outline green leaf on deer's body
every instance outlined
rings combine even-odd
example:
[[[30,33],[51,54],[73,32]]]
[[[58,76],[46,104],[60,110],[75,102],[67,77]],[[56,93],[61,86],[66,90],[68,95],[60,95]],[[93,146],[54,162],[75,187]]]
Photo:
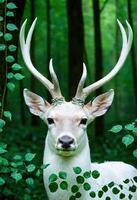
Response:
[[[6,45],[4,44],[0,44],[0,51],[4,51],[6,49]]]
[[[31,161],[35,158],[36,154],[31,153],[27,153],[25,156],[25,161],[31,162],[29,161]]]
[[[58,179],[57,175],[53,173],[53,174],[50,175],[48,179],[49,181],[49,183],[54,182]]]
[[[26,181],[27,184],[31,186],[35,183],[34,182],[33,178],[27,178]]]
[[[117,133],[121,131],[122,130],[122,126],[120,125],[116,125],[112,127],[109,131],[114,132],[112,133]]]
[[[15,63],[11,66],[12,70],[13,70],[17,71],[21,69],[22,69],[21,65],[20,65],[16,63]],[[17,75],[16,74],[16,76],[17,76]]]
[[[68,188],[68,183],[66,181],[62,181],[60,184],[60,188],[63,190],[67,190]]]
[[[130,131],[132,131],[134,129],[134,125],[132,124],[127,124],[126,126],[125,124],[125,129],[126,129]]]
[[[67,173],[63,171],[60,171],[59,174],[59,178],[64,179],[68,178],[67,177]]]
[[[24,77],[22,74],[18,73],[17,72],[14,76],[16,80],[22,80]]]
[[[100,199],[103,195],[103,191],[101,190],[99,191],[98,192],[98,196]]]
[[[88,194],[93,198],[97,197],[96,196],[96,193],[93,191],[92,191]]]
[[[76,197],[73,195],[69,197],[69,200],[76,200]]]
[[[26,167],[28,172],[33,172],[35,170],[36,166],[33,164],[31,164]]]
[[[76,179],[77,183],[82,184],[84,183],[84,177],[82,176],[77,176]]]
[[[134,141],[134,137],[132,135],[129,134],[125,135],[122,139],[122,143],[127,147],[133,143]]]
[[[8,50],[9,48],[9,51],[13,52],[17,50],[17,47],[14,45],[9,45]]]
[[[137,183],[137,176],[132,179]]]
[[[10,17],[14,17],[14,12],[10,11],[7,11],[6,16]]]
[[[11,2],[6,5],[7,8],[13,10],[11,9],[16,9],[18,7],[13,3]]]
[[[8,72],[10,73],[7,73],[6,77],[9,79],[11,79],[15,76],[14,75],[12,72]]]
[[[20,180],[22,179],[22,174],[17,172],[13,172],[12,174],[11,172],[11,176],[14,180],[15,178],[16,183]]]
[[[76,198],[79,198],[83,195],[79,192],[77,192],[75,195]]]
[[[9,31],[13,31],[18,30],[17,26],[15,24],[9,23],[7,24],[7,28]]]
[[[13,39],[13,38],[12,34],[8,33],[5,33],[4,36],[5,41],[9,41]]]
[[[54,193],[55,192],[56,192],[58,188],[58,184],[55,182],[53,182],[49,184],[49,188],[50,192]]]
[[[39,167],[42,169],[46,169],[50,164],[43,164]]]
[[[90,178],[91,176],[91,171],[87,171],[85,172],[84,172],[83,176],[86,178]]]
[[[0,128],[3,128],[5,126],[6,122],[2,119],[0,119]]]
[[[6,57],[6,62],[11,63],[15,61],[15,58],[12,56],[10,55]]]
[[[116,187],[114,187],[112,190],[113,194],[117,194],[121,191]]]
[[[79,187],[77,185],[73,185],[71,188],[71,192],[73,193],[77,193],[79,191]]]
[[[4,185],[5,184],[5,180],[1,177],[0,178],[0,186]]]
[[[14,91],[15,87],[15,84],[11,82],[9,82],[7,83],[7,87],[10,91]]]
[[[89,183],[84,183],[83,186],[84,190],[87,191],[91,189],[91,187]]]
[[[75,173],[76,174],[80,174],[82,171],[83,170],[79,167],[74,167],[73,170]]]
[[[136,159],[137,157],[137,150],[136,148],[133,152],[133,155]]]
[[[93,170],[95,171],[92,171],[92,176],[95,180],[96,179],[100,176],[100,174],[97,170]]]

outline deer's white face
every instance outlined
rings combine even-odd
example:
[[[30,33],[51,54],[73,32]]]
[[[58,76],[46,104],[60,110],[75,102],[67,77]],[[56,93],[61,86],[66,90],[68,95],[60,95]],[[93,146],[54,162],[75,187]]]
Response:
[[[89,123],[95,119],[95,117],[103,115],[111,104],[113,99],[114,93],[112,89],[108,92],[101,95],[94,99],[92,103],[91,102],[82,107],[82,106],[77,105],[72,102],[64,102],[60,104],[56,105],[53,105],[46,102],[39,96],[25,89],[24,94],[24,95],[26,103],[29,107],[31,112],[32,113],[40,117],[48,126],[48,133],[47,137],[49,148],[57,154],[58,154],[62,156],[70,156],[75,155],[75,154],[83,149],[87,141],[87,136],[86,132],[87,126]]]

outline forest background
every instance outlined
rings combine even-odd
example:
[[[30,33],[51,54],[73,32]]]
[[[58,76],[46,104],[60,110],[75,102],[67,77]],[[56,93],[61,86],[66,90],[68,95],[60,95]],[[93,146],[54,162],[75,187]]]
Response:
[[[134,144],[126,149],[124,145],[121,143],[122,137],[125,133],[125,129],[121,134],[120,131],[108,131],[115,125],[122,125],[123,127],[127,124],[133,125],[132,121],[136,120],[137,112],[137,21],[137,1],[133,0],[65,0],[56,1],[52,0],[25,0],[9,0],[0,0],[0,96],[0,114],[1,118],[0,125],[0,141],[8,145],[7,159],[19,154],[23,155],[28,152],[36,153],[35,164],[42,164],[42,159],[44,147],[44,142],[47,128],[45,124],[36,117],[30,114],[24,102],[23,95],[23,89],[27,88],[50,101],[49,93],[46,90],[30,73],[25,66],[21,56],[18,38],[20,26],[27,17],[27,31],[36,16],[38,19],[31,47],[31,56],[35,67],[43,74],[50,79],[48,68],[50,58],[53,58],[54,67],[59,79],[62,92],[68,101],[75,95],[76,90],[82,71],[83,62],[85,62],[88,71],[88,75],[86,85],[94,82],[102,77],[110,71],[116,63],[120,54],[122,44],[120,31],[117,22],[118,18],[126,29],[125,19],[129,22],[132,27],[134,34],[134,39],[131,51],[122,69],[116,77],[90,96],[87,101],[91,100],[96,96],[112,88],[115,90],[115,98],[110,110],[104,117],[99,118],[88,127],[89,142],[91,146],[91,154],[93,162],[99,162],[107,160],[121,160],[136,166],[137,158],[133,157],[132,153],[135,148]],[[24,198],[29,198],[31,192],[31,199],[45,199],[46,196],[41,176],[36,182],[36,186],[32,187],[33,192],[25,186],[23,191],[15,182],[13,186],[9,185],[3,186],[0,197],[4,199],[22,199],[20,196],[24,195],[24,191],[26,191]]]

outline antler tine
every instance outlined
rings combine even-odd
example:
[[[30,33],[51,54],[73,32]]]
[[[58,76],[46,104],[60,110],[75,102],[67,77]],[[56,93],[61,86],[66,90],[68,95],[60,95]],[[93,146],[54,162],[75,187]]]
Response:
[[[54,98],[58,98],[62,97],[62,96],[59,85],[56,75],[52,76],[53,83],[49,81],[49,80],[36,70],[32,63],[30,56],[30,45],[32,37],[33,32],[36,24],[37,18],[33,21],[33,22],[28,33],[26,41],[24,35],[25,35],[25,31],[27,20],[25,20],[21,28],[20,33],[20,44],[23,58],[25,63],[27,67],[34,76],[46,87],[52,96]],[[53,79],[55,78],[56,80]]]
[[[106,76],[94,83],[82,89],[82,90],[81,94],[77,93],[76,94],[75,98],[80,98],[84,101],[89,94],[97,89],[113,78],[118,72],[122,67],[124,63],[131,48],[132,43],[133,39],[133,33],[131,28],[128,22],[126,20],[126,22],[128,29],[128,38],[127,40],[127,36],[123,26],[120,22],[121,21],[117,20],[121,33],[122,37],[122,43],[123,41],[122,48],[119,59],[118,59],[117,63],[111,71]],[[80,81],[81,83],[81,80]]]

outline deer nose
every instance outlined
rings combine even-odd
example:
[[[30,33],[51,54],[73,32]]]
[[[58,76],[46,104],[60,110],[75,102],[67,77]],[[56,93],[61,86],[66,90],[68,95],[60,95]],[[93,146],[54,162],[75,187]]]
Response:
[[[69,148],[71,144],[75,143],[74,142],[74,139],[72,137],[65,135],[63,136],[58,139],[59,143],[61,143],[63,148]]]

